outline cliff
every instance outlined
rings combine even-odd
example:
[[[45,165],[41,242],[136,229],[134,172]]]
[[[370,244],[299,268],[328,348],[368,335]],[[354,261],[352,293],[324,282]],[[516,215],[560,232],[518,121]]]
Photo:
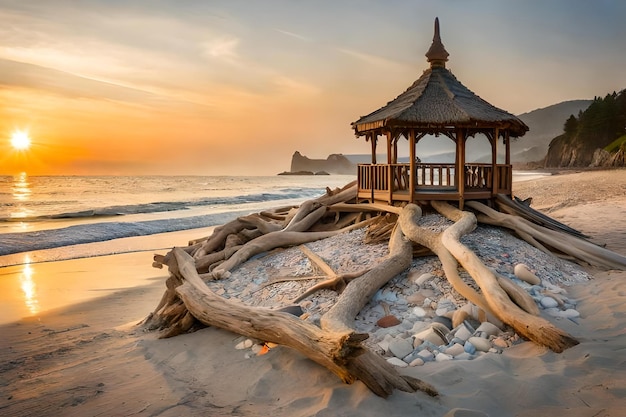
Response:
[[[596,97],[589,107],[577,117],[572,114],[564,123],[562,133],[551,141],[544,162],[545,167],[586,167],[593,166],[598,167],[623,166],[623,156],[626,144],[626,89],[618,93],[609,94],[603,98]]]
[[[290,172],[309,172],[313,173],[324,172],[331,174],[352,175],[356,175],[356,165],[354,164],[344,156],[340,154],[331,154],[325,159],[311,159],[303,155],[296,151],[292,157]]]

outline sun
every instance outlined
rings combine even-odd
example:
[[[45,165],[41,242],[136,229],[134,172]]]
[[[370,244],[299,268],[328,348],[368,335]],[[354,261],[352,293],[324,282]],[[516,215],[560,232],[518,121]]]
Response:
[[[22,131],[17,129],[12,135],[10,140],[11,142],[11,146],[16,150],[26,150],[30,148],[31,142],[28,132]]]

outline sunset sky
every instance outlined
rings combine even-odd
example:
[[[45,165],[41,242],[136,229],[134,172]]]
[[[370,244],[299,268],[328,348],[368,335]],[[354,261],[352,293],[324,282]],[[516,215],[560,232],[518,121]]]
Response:
[[[518,114],[567,100],[588,99],[626,87],[626,2],[619,0],[554,0],[550,1],[424,0],[223,0],[0,0],[0,174],[64,174],[271,175],[288,169],[292,153],[297,150],[312,158],[324,158],[331,153],[369,153],[369,144],[355,138],[349,124],[401,94],[428,66],[424,55],[432,41],[434,17],[440,18],[442,40],[450,55],[447,66],[464,85],[494,105]],[[29,150],[18,151],[10,147],[10,138],[16,130],[27,131],[33,143]]]

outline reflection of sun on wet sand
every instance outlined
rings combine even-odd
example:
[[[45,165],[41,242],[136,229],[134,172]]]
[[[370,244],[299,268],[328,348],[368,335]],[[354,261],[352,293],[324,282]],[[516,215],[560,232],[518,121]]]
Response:
[[[187,415],[298,416],[323,415],[372,416],[444,415],[453,408],[480,410],[491,416],[519,415],[528,416],[559,414],[624,416],[622,387],[626,385],[625,357],[626,337],[623,331],[623,318],[626,313],[626,272],[590,270],[594,280],[564,287],[568,297],[575,300],[581,316],[576,322],[565,319],[550,319],[582,343],[558,355],[530,343],[521,343],[498,354],[488,354],[473,360],[434,362],[406,370],[436,387],[441,393],[435,401],[423,394],[395,393],[385,400],[375,396],[359,382],[347,386],[323,368],[290,349],[279,346],[262,356],[250,356],[234,348],[242,339],[235,334],[211,328],[165,340],[155,340],[155,334],[142,332],[135,324],[154,308],[163,291],[163,281],[112,292],[107,296],[1,327],[0,411],[4,415],[151,415],[170,416]],[[516,184],[514,189],[519,198],[533,196],[533,206],[545,208],[553,217],[585,233],[619,253],[626,255],[626,170],[565,174]],[[85,259],[78,263],[57,262],[32,265],[37,275],[63,275],[56,267],[69,268],[83,279],[98,282],[146,273],[165,278],[166,272],[151,269],[148,253],[125,255]],[[532,265],[547,268],[551,265]]]

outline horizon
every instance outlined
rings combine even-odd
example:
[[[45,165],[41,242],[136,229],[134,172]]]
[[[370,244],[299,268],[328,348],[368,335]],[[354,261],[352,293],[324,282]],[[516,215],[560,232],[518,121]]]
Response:
[[[626,88],[626,43],[626,30],[621,22],[626,13],[626,4],[615,1],[593,2],[560,0],[544,4],[478,0],[470,2],[402,1],[291,2],[284,0],[236,3],[227,1],[172,3],[161,1],[112,2],[103,0],[31,2],[0,0],[0,15],[4,20],[0,53],[0,176],[25,172],[29,175],[200,175],[272,175],[288,169],[294,151],[318,160],[332,154],[368,154],[369,145],[354,136],[350,123],[388,103],[406,89],[429,67],[424,56],[432,41],[434,19],[439,16],[442,41],[450,55],[447,66],[464,85],[494,106],[518,115],[570,100],[590,100]],[[10,148],[10,138],[16,131],[27,132],[32,144],[25,149]]]

